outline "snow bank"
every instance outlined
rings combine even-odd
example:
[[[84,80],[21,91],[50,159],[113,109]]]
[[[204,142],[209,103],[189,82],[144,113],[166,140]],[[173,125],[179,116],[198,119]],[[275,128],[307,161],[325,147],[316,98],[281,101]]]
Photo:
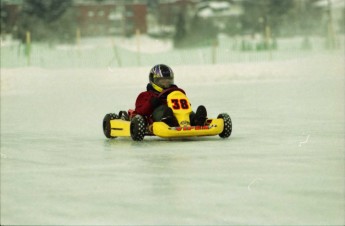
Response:
[[[152,67],[152,65],[159,63],[165,63],[173,66],[182,65],[189,65],[222,64],[228,64],[249,62],[254,63],[290,60],[305,57],[310,57],[316,54],[326,54],[330,53],[324,47],[324,40],[319,37],[310,37],[311,49],[307,51],[302,48],[304,40],[302,37],[298,37],[278,40],[278,49],[272,52],[266,51],[255,51],[256,44],[260,41],[260,37],[229,37],[225,35],[219,35],[219,41],[217,49],[210,46],[204,46],[199,48],[183,49],[174,49],[171,40],[162,40],[151,38],[146,35],[141,35],[139,39],[135,36],[131,38],[111,37],[83,38],[78,45],[59,45],[49,46],[43,43],[32,43],[31,50],[30,61],[25,52],[25,45],[13,40],[1,40],[1,67],[6,68],[13,68],[26,67],[29,60],[32,67],[51,68],[55,69],[64,68],[83,68],[128,67]],[[245,41],[250,47],[251,51],[242,51],[242,42]],[[340,45],[338,50],[333,51],[343,53],[343,45]],[[341,40],[345,38],[341,36],[337,38]]]
[[[260,81],[274,79],[312,79],[314,74],[318,76],[328,76],[331,78],[344,75],[344,55],[321,55],[309,58],[296,59],[283,61],[240,63],[209,65],[190,66],[172,65],[175,75],[175,80],[177,84],[181,84],[188,85],[193,84],[218,83],[242,81]],[[7,94],[11,91],[21,92],[20,86],[30,86],[34,84],[49,87],[54,85],[61,80],[67,80],[75,82],[86,83],[89,81],[94,85],[101,86],[108,84],[114,87],[125,86],[141,86],[148,81],[147,75],[151,67],[140,67],[114,68],[110,66],[106,68],[84,69],[46,69],[34,67],[8,69],[10,68],[1,68],[1,95]]]

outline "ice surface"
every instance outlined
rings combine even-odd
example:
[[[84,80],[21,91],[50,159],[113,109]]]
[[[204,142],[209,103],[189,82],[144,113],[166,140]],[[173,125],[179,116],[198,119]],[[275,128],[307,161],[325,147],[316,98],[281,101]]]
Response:
[[[185,89],[194,107],[200,104],[206,105],[210,117],[216,117],[218,113],[229,112],[233,122],[233,132],[231,138],[223,140],[217,137],[166,140],[155,137],[145,137],[144,142],[134,142],[129,139],[106,140],[102,132],[101,125],[104,114],[132,108],[137,94],[145,88],[149,67],[129,68],[64,69],[20,68],[1,68],[1,224],[32,225],[85,225],[89,224],[104,225],[251,225],[344,225],[344,131],[344,54],[331,54],[294,60],[254,63],[235,63],[223,65],[174,66],[177,84]]]

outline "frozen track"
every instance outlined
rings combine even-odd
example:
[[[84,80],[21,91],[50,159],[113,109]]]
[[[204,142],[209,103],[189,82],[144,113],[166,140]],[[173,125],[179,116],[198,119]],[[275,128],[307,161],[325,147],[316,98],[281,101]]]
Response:
[[[134,142],[128,139],[106,140],[102,133],[101,122],[104,114],[132,107],[136,96],[146,82],[146,78],[129,78],[122,75],[110,76],[103,71],[92,70],[80,72],[72,70],[54,71],[35,69],[2,70],[1,111],[1,224],[50,224],[145,225],[149,224],[214,225],[254,224],[259,225],[344,225],[344,99],[344,69],[341,60],[331,59],[332,65],[315,65],[309,70],[296,70],[297,62],[289,66],[296,69],[275,67],[275,73],[282,70],[283,77],[270,77],[262,65],[261,75],[265,78],[243,79],[233,76],[234,66],[228,66],[229,79],[218,75],[205,81],[199,81],[197,76],[189,79],[181,78],[182,84],[194,106],[205,104],[211,117],[221,112],[228,112],[233,119],[233,133],[230,139],[223,140],[218,137],[170,140],[148,137],[142,142]],[[193,86],[195,79],[200,85]],[[183,68],[177,68],[183,75]],[[242,74],[238,69],[237,76]]]

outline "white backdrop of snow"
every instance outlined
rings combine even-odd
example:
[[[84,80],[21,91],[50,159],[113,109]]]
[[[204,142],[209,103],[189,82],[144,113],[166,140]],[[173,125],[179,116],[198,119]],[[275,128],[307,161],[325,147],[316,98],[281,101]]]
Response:
[[[215,65],[174,65],[177,85],[185,89],[193,105],[205,104],[210,117],[216,117],[219,112],[228,112],[233,120],[234,130],[230,139],[222,140],[218,137],[171,140],[149,137],[139,143],[126,139],[107,140],[102,133],[101,126],[102,118],[106,113],[133,108],[136,97],[145,87],[150,66],[136,67],[71,68],[47,69],[37,67],[1,68],[1,224],[64,225],[104,224],[113,225],[161,225],[165,224],[194,225],[200,224],[225,225],[288,225],[344,225],[344,126],[345,122],[344,55],[336,52],[325,55],[320,54],[313,57],[259,62],[243,62]]]

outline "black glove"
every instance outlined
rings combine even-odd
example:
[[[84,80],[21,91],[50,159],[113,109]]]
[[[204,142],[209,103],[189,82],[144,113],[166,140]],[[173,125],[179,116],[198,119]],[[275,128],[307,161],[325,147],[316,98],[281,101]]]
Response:
[[[157,97],[153,97],[150,101],[153,108],[154,109],[162,104],[161,100]]]

